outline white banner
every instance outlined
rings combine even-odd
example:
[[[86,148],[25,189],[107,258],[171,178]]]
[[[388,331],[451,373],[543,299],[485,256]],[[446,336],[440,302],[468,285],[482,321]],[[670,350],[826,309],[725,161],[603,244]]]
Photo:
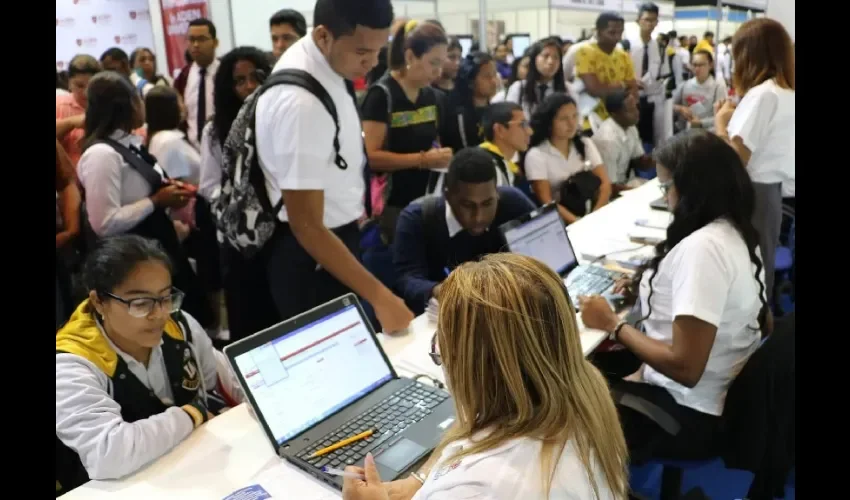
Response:
[[[606,11],[621,12],[623,5],[623,0],[551,0],[551,6],[559,8],[570,9],[592,10],[601,12]]]
[[[102,53],[112,47],[119,47],[129,54],[138,47],[154,48],[153,37],[148,0],[56,0],[56,70],[66,70],[70,61],[75,55],[85,53],[99,59]]]

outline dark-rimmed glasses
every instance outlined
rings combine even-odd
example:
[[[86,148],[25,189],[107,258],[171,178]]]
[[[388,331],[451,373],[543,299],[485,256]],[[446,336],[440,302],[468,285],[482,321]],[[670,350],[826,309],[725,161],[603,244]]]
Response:
[[[138,318],[143,318],[148,316],[154,311],[154,307],[158,305],[164,309],[170,314],[180,310],[185,293],[176,288],[172,288],[172,293],[165,297],[144,297],[128,299],[123,298],[108,292],[101,293],[103,295],[120,302],[126,305],[131,316]]]

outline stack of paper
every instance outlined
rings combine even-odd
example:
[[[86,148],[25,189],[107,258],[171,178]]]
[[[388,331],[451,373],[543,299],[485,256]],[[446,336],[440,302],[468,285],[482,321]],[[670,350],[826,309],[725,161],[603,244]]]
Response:
[[[432,297],[427,304],[425,312],[429,320],[436,323],[437,322],[439,306],[437,300]]]

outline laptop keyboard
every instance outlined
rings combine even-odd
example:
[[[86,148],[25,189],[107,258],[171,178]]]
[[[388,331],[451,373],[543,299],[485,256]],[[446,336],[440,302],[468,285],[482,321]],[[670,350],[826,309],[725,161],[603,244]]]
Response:
[[[622,273],[614,272],[598,266],[588,266],[579,270],[580,274],[571,281],[568,288],[572,299],[575,303],[580,296],[601,294],[614,284],[615,281],[622,277]]]
[[[357,463],[371,450],[393,437],[401,433],[409,426],[421,420],[431,413],[433,409],[449,397],[445,392],[416,382],[405,387],[376,404],[368,410],[345,423],[315,442],[313,446],[299,453],[297,457],[320,469],[325,466],[340,468]],[[309,458],[315,452],[350,437],[357,435],[370,429],[374,432],[372,436],[352,443],[320,457]]]

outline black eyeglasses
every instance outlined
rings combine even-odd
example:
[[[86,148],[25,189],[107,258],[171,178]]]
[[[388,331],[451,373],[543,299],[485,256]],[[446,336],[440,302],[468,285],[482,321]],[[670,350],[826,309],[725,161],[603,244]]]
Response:
[[[442,366],[442,360],[441,355],[437,351],[437,333],[435,333],[431,341],[431,349],[429,355],[436,366]]]
[[[673,185],[673,181],[672,179],[665,182],[659,182],[659,187],[664,196],[666,196],[669,192]]]
[[[172,288],[172,293],[165,297],[146,297],[127,299],[118,296],[108,292],[102,293],[102,295],[107,296],[126,305],[131,316],[138,318],[143,318],[148,316],[154,311],[154,307],[158,305],[164,309],[170,314],[180,310],[185,293],[175,288]]]

